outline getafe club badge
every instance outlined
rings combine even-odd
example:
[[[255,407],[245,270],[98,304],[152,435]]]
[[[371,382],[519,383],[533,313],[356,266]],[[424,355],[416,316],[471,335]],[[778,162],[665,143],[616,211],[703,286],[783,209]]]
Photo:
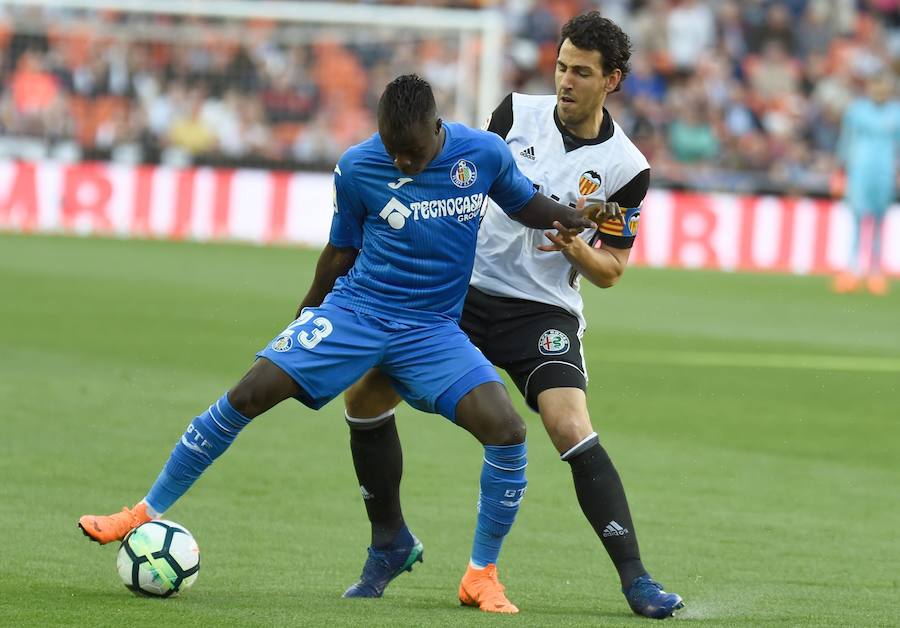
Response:
[[[470,186],[476,181],[477,175],[477,169],[473,163],[464,159],[460,159],[452,168],[450,174],[451,180],[458,188],[466,188]]]
[[[579,193],[583,196],[589,196],[597,191],[601,185],[601,178],[599,174],[594,171],[586,171],[580,175],[579,182]]]
[[[557,355],[562,354],[568,351],[570,344],[569,338],[561,331],[553,329],[549,329],[542,334],[538,342],[538,347],[541,354],[548,355]]]
[[[292,339],[291,335],[280,335],[272,344],[272,349],[277,352],[286,352],[291,348],[292,344]]]

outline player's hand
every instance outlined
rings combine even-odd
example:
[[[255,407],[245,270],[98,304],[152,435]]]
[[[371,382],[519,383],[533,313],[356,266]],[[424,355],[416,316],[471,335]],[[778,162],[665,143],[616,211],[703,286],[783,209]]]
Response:
[[[568,229],[559,222],[555,221],[553,226],[557,229],[556,233],[549,231],[545,231],[545,236],[550,240],[551,244],[544,244],[537,247],[540,250],[546,252],[564,252],[570,249],[579,240],[578,235],[583,229]]]
[[[575,211],[571,212],[562,222],[564,222],[564,228],[568,230],[575,230],[578,234],[585,229],[597,228],[597,224],[584,212],[584,202],[581,198],[576,203]],[[556,221],[553,226],[557,226]]]
[[[584,197],[580,197],[576,203],[576,209],[579,209],[584,217],[600,225],[611,220],[617,220],[624,225],[624,214],[621,208],[617,202],[597,201],[592,201],[588,205],[588,200]]]

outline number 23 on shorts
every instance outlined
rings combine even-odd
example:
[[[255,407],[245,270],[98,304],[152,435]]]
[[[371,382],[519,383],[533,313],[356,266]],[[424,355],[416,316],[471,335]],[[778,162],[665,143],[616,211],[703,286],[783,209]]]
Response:
[[[326,318],[322,316],[315,316],[314,312],[304,309],[301,314],[294,322],[290,324],[282,335],[287,335],[297,329],[297,341],[304,347],[311,350],[325,338],[331,334],[333,330],[332,323]],[[308,331],[299,328],[309,324],[312,323],[312,329]]]

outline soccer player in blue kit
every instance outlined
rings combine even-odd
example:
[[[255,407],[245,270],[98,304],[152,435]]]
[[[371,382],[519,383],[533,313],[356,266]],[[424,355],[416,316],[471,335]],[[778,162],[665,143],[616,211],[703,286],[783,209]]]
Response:
[[[495,134],[439,120],[430,85],[415,75],[403,75],[388,84],[378,103],[378,134],[344,152],[335,169],[335,209],[329,241],[318,260],[314,280],[292,323],[258,354],[255,363],[235,386],[190,422],[146,497],[133,507],[108,516],[84,515],[78,522],[85,535],[102,544],[121,539],[133,528],[168,511],[252,419],[290,397],[318,410],[376,365],[391,378],[397,391],[415,408],[442,415],[473,434],[485,447],[472,562],[495,567],[469,574],[465,603],[492,612],[518,612],[503,593],[495,568],[502,541],[512,525],[526,488],[525,423],[515,411],[496,371],[457,325],[472,270],[482,207],[489,196],[514,219],[531,228],[587,228],[611,217],[603,204],[579,210],[559,204],[536,192],[532,182],[519,171],[504,141]],[[371,555],[366,569],[387,563],[395,576],[421,559],[422,546],[405,527],[391,540],[395,553]]]
[[[889,208],[896,198],[896,183],[900,161],[900,102],[896,98],[895,77],[888,68],[869,78],[867,96],[856,100],[845,110],[838,146],[838,160],[847,169],[846,202],[852,213],[851,234],[851,247],[847,271],[839,274],[833,279],[833,289],[840,293],[855,291],[860,285],[863,275],[867,275],[867,288],[872,294],[882,296],[888,292],[888,281],[881,265],[881,239],[884,220]],[[868,269],[863,268],[860,252],[860,240],[863,221],[869,218],[872,223],[872,235]]]

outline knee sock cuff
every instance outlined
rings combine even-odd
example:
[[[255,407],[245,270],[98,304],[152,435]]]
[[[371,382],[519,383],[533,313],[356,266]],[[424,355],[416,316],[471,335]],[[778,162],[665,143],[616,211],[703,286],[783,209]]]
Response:
[[[369,418],[362,418],[352,417],[345,411],[345,419],[351,430],[359,430],[363,431],[377,429],[395,419],[395,408],[393,408],[375,417]]]
[[[502,471],[508,471],[510,472],[524,470],[527,466],[527,447],[525,442],[516,444],[503,446],[489,445],[484,445],[484,462],[489,465]]]
[[[584,472],[599,465],[603,467],[612,466],[612,462],[607,452],[597,440],[574,455],[567,458],[565,461],[569,463],[574,473]]]
[[[250,423],[251,419],[246,417],[233,407],[228,399],[227,393],[210,406],[208,411],[212,419],[224,430],[228,432],[237,432]]]
[[[580,441],[561,455],[560,459],[564,461],[568,461],[583,452],[591,448],[595,444],[599,444],[599,438],[596,432],[592,432],[592,433]]]

